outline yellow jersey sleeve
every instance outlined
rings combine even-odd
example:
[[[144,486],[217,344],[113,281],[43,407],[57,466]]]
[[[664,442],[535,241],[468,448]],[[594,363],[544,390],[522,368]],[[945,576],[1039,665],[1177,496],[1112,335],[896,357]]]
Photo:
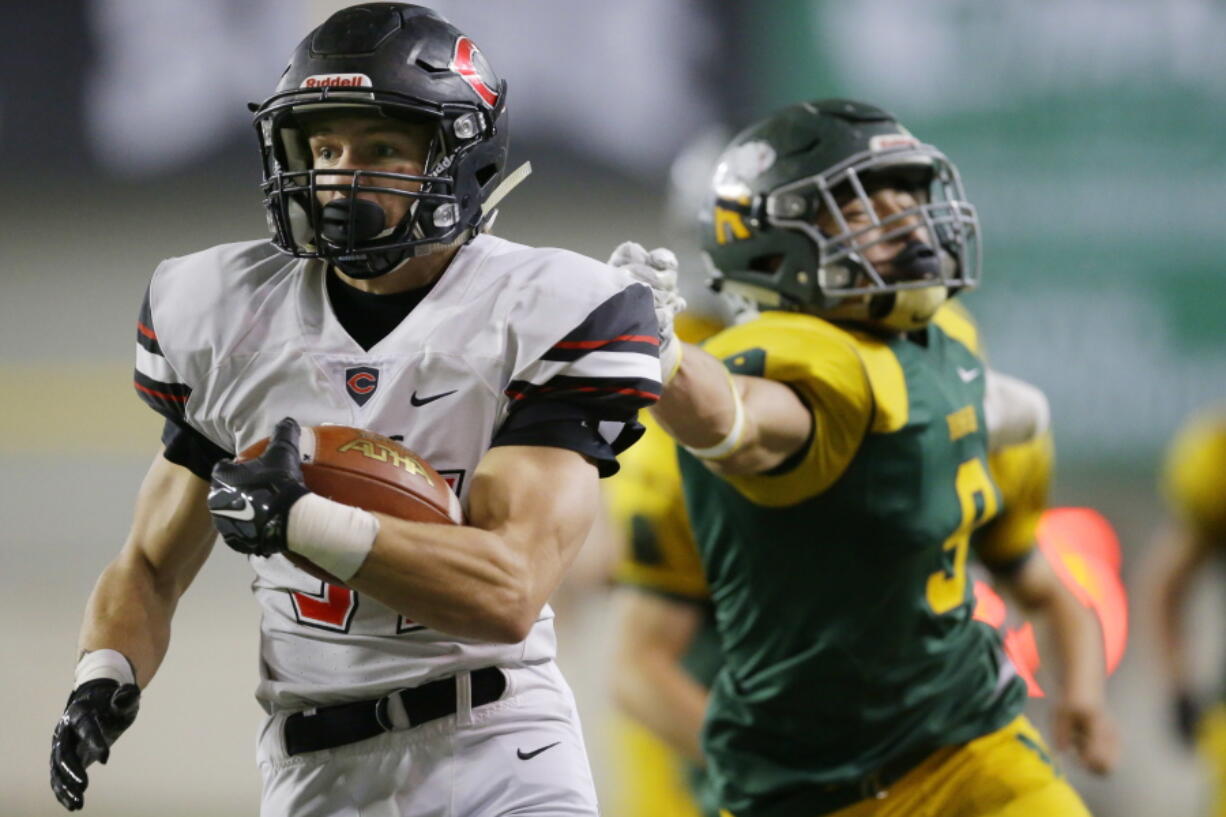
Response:
[[[1001,513],[976,532],[974,540],[975,549],[981,560],[990,567],[1004,567],[1014,563],[1034,550],[1038,524],[1046,508],[1054,460],[1054,447],[1051,434],[1047,432],[1028,441],[1000,449],[989,456],[989,470],[1001,493]]]
[[[708,591],[696,544],[690,531],[674,443],[645,411],[639,417],[647,429],[639,441],[619,457],[621,468],[618,474],[604,481],[611,521],[623,534],[624,548],[619,558],[615,578],[619,583],[675,597],[701,602],[707,599]]]
[[[1226,547],[1226,405],[1214,411],[1196,417],[1181,429],[1168,450],[1163,476],[1163,487],[1166,498],[1174,514],[1195,533],[1206,541]]]
[[[725,476],[726,481],[754,504],[772,507],[790,506],[823,492],[845,471],[874,419],[874,389],[868,357],[895,364],[895,380],[888,387],[902,394],[905,420],[905,389],[901,370],[887,348],[875,349],[870,336],[849,332],[812,316],[796,313],[769,311],[750,322],[730,328],[708,340],[704,349],[721,360],[734,373],[763,377],[790,385],[814,416],[813,432],[805,449],[794,457],[795,464],[781,472]]]

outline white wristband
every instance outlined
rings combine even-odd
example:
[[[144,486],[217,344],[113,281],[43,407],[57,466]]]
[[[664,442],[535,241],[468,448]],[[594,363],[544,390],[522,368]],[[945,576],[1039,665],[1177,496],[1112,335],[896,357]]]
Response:
[[[688,446],[684,446],[688,452],[701,459],[714,460],[728,456],[738,448],[744,433],[745,417],[743,404],[734,380],[729,374],[728,382],[734,403],[734,419],[732,427],[726,436],[719,442],[712,446],[705,448],[696,448]]]
[[[287,544],[290,550],[306,558],[324,570],[344,581],[352,577],[363,564],[370,552],[379,530],[379,520],[371,513],[362,509],[342,504],[312,493],[296,501],[290,511],[287,532]]]
[[[683,358],[682,342],[674,337],[660,348],[660,357],[662,380],[662,385],[667,385],[675,376],[679,369]]]
[[[74,680],[74,689],[87,682],[104,678],[113,680],[122,685],[136,683],[132,665],[121,652],[111,649],[101,649],[88,652],[82,657],[76,666]]]

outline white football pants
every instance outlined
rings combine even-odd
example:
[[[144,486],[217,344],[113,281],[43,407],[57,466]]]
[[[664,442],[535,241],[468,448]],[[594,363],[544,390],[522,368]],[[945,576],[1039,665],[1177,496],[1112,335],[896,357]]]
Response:
[[[264,785],[260,817],[536,817],[593,817],[598,814],[595,791],[572,693],[554,662],[531,667],[503,669],[509,684],[501,700],[473,709],[467,703],[467,673],[462,673],[457,713],[408,729],[390,732],[357,743],[289,757],[284,750],[283,725],[288,712],[268,717],[260,733],[257,754]]]

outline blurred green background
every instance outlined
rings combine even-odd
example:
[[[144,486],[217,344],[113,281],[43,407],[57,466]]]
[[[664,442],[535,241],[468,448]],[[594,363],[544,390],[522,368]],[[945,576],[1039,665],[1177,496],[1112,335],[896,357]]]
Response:
[[[760,67],[756,112],[811,96],[858,96],[894,111],[917,136],[940,147],[957,162],[985,226],[985,285],[967,299],[984,325],[995,365],[1042,384],[1052,401],[1061,458],[1067,466],[1106,461],[1145,468],[1190,408],[1226,398],[1226,264],[1219,245],[1226,194],[1226,59],[1214,43],[1226,19],[1222,3],[956,2],[914,3],[880,0],[851,3],[787,0],[771,4],[771,24],[755,31],[751,60]]]
[[[1092,780],[1065,764],[1097,815],[1195,815],[1205,806],[1205,772],[1172,739],[1144,608],[1149,541],[1164,512],[1153,486],[1162,448],[1182,419],[1198,407],[1226,400],[1226,274],[1219,245],[1226,202],[1226,4],[1216,0],[1122,3],[1099,0],[828,0],[621,0],[613,5],[544,0],[448,0],[434,5],[475,38],[511,88],[513,162],[531,159],[536,172],[503,206],[496,233],[524,243],[567,247],[601,258],[623,239],[686,246],[669,214],[669,169],[675,154],[716,127],[738,129],[778,106],[809,97],[846,96],[880,104],[956,161],[985,226],[985,285],[967,299],[980,320],[995,366],[1040,384],[1052,401],[1060,462],[1054,502],[1101,508],[1120,530],[1133,605],[1133,642],[1109,690],[1125,734],[1125,757],[1113,779]],[[0,552],[0,612],[7,671],[0,674],[0,814],[59,814],[45,783],[49,732],[68,691],[81,612],[93,580],[122,543],[139,479],[156,448],[159,421],[129,394],[133,320],[148,277],[159,260],[217,243],[265,235],[255,144],[244,102],[269,94],[296,40],[343,3],[293,0],[54,0],[5,8],[16,36],[0,56],[0,149],[10,190],[0,201],[0,513],[7,534]],[[88,814],[254,814],[259,783],[252,763],[257,616],[245,564],[218,550],[181,606],[170,657],[146,696],[141,720],[95,777]],[[596,774],[606,801],[624,784],[608,759],[607,592],[598,582],[569,593],[560,611],[561,662],[577,690]],[[1196,591],[1198,676],[1208,689],[1221,662],[1223,607],[1220,581]]]

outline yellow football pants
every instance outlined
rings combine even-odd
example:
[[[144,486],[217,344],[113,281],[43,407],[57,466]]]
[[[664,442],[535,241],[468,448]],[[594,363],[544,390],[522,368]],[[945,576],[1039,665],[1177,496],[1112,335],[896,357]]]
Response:
[[[1053,766],[1050,752],[1037,731],[1024,716],[1019,716],[1006,727],[965,744],[939,750],[890,786],[885,796],[879,799],[864,800],[829,814],[824,817],[1090,817],[1090,813],[1077,794]]]
[[[618,715],[614,726],[616,777],[610,808],[610,817],[699,817],[700,813],[686,782],[683,760],[645,728],[626,717]]]
[[[1207,712],[1198,726],[1198,750],[1208,765],[1212,777],[1213,805],[1208,814],[1214,817],[1226,817],[1226,704],[1219,704]]]

